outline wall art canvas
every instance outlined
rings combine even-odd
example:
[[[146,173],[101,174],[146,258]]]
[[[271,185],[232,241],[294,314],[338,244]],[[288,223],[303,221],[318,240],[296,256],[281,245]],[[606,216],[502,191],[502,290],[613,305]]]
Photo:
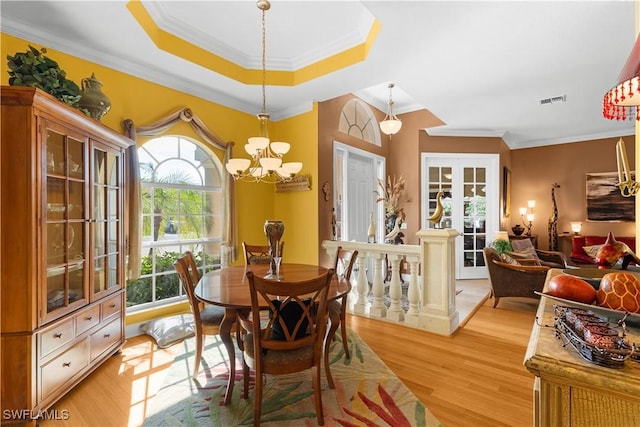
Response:
[[[587,221],[612,221],[631,222],[635,221],[635,197],[622,197],[618,186],[618,174],[615,172],[607,172],[603,173],[586,173],[586,189]],[[633,179],[635,179],[635,173],[632,173]]]

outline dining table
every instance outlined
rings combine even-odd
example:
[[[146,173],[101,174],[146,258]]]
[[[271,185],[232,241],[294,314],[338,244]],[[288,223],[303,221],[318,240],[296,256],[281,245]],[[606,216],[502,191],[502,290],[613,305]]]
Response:
[[[265,277],[270,273],[268,264],[232,266],[208,272],[203,275],[196,286],[195,291],[196,298],[202,302],[224,307],[225,313],[219,331],[221,339],[228,353],[229,359],[229,375],[224,404],[228,405],[231,401],[235,381],[236,369],[236,362],[235,347],[232,336],[232,331],[238,317],[238,313],[251,310],[251,297],[247,272],[252,271],[254,275]],[[278,280],[287,281],[300,281],[313,279],[325,273],[329,269],[315,265],[288,263],[283,263],[280,267],[280,276]],[[352,289],[349,281],[335,274],[330,284],[327,299],[331,300],[340,299]],[[261,308],[268,308],[266,300]]]

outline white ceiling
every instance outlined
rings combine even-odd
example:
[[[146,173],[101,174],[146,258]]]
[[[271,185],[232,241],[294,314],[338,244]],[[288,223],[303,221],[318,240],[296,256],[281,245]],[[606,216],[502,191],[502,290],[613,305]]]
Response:
[[[633,134],[635,121],[619,122],[603,119],[601,112],[603,94],[613,86],[635,42],[635,8],[634,1],[380,1],[271,0],[271,9],[266,13],[267,69],[295,70],[364,42],[376,20],[381,26],[365,60],[295,86],[267,86],[267,109],[275,121],[310,109],[313,101],[323,101],[351,92],[385,112],[389,82],[395,82],[393,97],[397,114],[426,108],[448,125],[428,130],[431,135],[502,136],[512,149]],[[260,84],[245,84],[158,48],[137,22],[124,1],[2,1],[0,5],[2,32],[252,114],[260,112],[262,99]],[[141,2],[158,27],[244,67],[261,69],[261,17],[255,1],[145,1]],[[566,95],[566,102],[540,106],[540,99]]]

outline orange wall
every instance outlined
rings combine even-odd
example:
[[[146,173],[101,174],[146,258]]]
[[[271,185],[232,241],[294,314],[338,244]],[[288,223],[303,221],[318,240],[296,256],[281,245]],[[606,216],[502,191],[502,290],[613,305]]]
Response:
[[[635,236],[635,222],[586,222],[586,173],[617,171],[615,145],[619,137],[581,142],[515,150],[511,151],[512,165],[512,217],[508,224],[509,228],[522,220],[518,213],[518,207],[525,207],[527,200],[536,199],[536,217],[531,231],[538,236],[538,248],[548,249],[548,221],[553,212],[551,196],[551,185],[556,182],[560,185],[555,194],[558,211],[558,232],[570,232],[570,222],[578,221],[582,222],[582,235],[605,235],[610,231],[616,236]],[[631,168],[635,170],[635,136],[631,135],[623,138],[626,145]]]

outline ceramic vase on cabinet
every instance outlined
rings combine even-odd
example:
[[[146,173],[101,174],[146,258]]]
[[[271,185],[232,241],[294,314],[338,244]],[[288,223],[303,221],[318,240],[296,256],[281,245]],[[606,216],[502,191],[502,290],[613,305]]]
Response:
[[[110,110],[111,106],[109,98],[101,91],[102,83],[95,78],[95,74],[93,72],[91,77],[82,79],[81,83],[82,87],[80,100],[78,102],[78,107],[79,109],[88,111],[89,116],[97,120],[101,120],[104,115]]]
[[[279,248],[280,241],[284,232],[284,223],[279,220],[267,220],[264,225],[264,229],[270,249],[270,254],[271,258],[270,267],[268,275],[272,275],[276,270],[275,263],[273,259],[274,256],[281,256],[277,252]]]

